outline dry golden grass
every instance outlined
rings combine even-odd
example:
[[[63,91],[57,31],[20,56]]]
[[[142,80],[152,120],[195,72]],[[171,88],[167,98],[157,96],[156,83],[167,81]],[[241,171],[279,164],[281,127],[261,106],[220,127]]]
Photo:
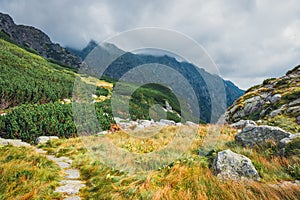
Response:
[[[116,148],[120,148],[127,152],[126,156],[119,160],[117,158],[116,152],[111,152],[111,159],[117,162],[126,162],[132,164],[133,160],[129,159],[131,154],[144,155],[152,154],[159,150],[164,149],[166,145],[170,144],[176,135],[181,130],[185,133],[192,129],[188,127],[179,128],[177,127],[166,127],[162,129],[156,134],[149,138],[139,138],[136,136],[146,136],[150,133],[146,131],[143,133],[139,132],[133,133],[135,137],[124,132],[118,132],[105,136],[94,136],[65,140],[61,140],[47,144],[44,148],[59,155],[66,155],[70,156],[75,160],[74,166],[80,168],[83,178],[86,180],[87,186],[82,192],[83,196],[89,199],[245,199],[249,200],[262,199],[298,199],[300,196],[300,188],[295,186],[283,187],[275,186],[283,180],[294,180],[287,170],[288,165],[300,164],[298,156],[285,158],[274,155],[271,148],[262,152],[257,149],[248,149],[242,148],[233,143],[236,130],[230,128],[226,126],[208,125],[202,125],[192,130],[197,132],[187,151],[182,154],[180,158],[174,159],[165,165],[152,167],[150,161],[146,167],[147,171],[139,171],[139,173],[129,173],[118,170],[118,166],[113,167],[108,163],[103,163],[103,159],[98,156],[102,155],[95,153],[91,154],[88,152],[93,152],[93,147],[104,148],[109,148],[105,143],[112,143]],[[253,162],[262,177],[262,181],[258,182],[248,181],[244,182],[230,181],[222,181],[212,174],[210,166],[215,155],[218,151],[229,148],[233,151],[248,156]],[[183,147],[176,143],[177,144],[168,150],[172,152]],[[189,138],[187,134],[179,134],[181,139],[185,137]]]
[[[37,154],[31,149],[23,147],[20,148],[16,147],[9,146],[5,147],[0,147],[0,199],[21,199],[25,200],[34,199],[61,199],[61,195],[53,191],[58,184],[59,178],[59,170],[57,166],[51,161],[50,161],[45,157]]]

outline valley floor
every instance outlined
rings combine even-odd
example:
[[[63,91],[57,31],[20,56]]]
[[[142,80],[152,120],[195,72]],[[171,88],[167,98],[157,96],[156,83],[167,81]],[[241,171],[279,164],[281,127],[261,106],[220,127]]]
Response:
[[[71,167],[79,170],[82,178],[86,185],[81,189],[79,194],[82,199],[250,199],[298,199],[300,195],[300,187],[295,180],[300,179],[299,160],[299,155],[284,157],[278,156],[272,147],[268,148],[262,152],[256,149],[243,148],[235,144],[234,137],[237,131],[226,126],[204,125],[195,128],[196,134],[188,150],[179,158],[165,165],[155,166],[150,162],[136,173],[117,170],[117,166],[104,164],[99,154],[91,153],[97,149],[106,148],[101,142],[105,141],[112,143],[117,147],[124,149],[128,153],[136,153],[140,155],[145,155],[162,149],[173,141],[180,128],[171,126],[162,128],[155,136],[148,138],[138,138],[121,131],[105,135],[81,137],[70,139],[63,139],[53,140],[38,146],[49,154],[58,157],[68,157],[73,160]],[[26,147],[18,147],[7,146],[1,147],[0,156],[1,165],[0,169],[1,175],[1,199],[11,199],[15,197],[22,199],[60,199],[63,195],[55,192],[55,188],[59,188],[62,173],[56,165],[44,156],[30,150]],[[261,181],[223,181],[217,178],[211,171],[211,166],[216,153],[225,149],[230,149],[234,152],[245,155],[250,158],[261,176]],[[132,166],[141,166],[134,164],[137,160],[131,160],[127,156],[122,160]],[[182,147],[175,145],[167,150],[170,154]],[[182,127],[183,132],[190,131],[191,127]],[[116,164],[120,163],[116,158]]]

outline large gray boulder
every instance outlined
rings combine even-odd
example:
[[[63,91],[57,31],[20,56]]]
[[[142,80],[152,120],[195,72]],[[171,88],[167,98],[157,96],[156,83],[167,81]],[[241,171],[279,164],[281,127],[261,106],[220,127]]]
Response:
[[[280,141],[281,139],[289,137],[292,134],[278,127],[274,127],[265,125],[260,125],[262,126],[247,126],[239,133],[235,136],[235,139],[237,143],[243,145],[241,146],[249,147],[253,147],[256,145],[262,147],[266,145],[266,144],[270,142],[275,144],[276,146]]]
[[[232,180],[241,180],[246,178],[247,179],[260,180],[260,177],[257,171],[253,165],[251,160],[245,156],[240,154],[235,153],[228,149],[223,151],[219,152],[213,163],[213,173],[218,177],[223,180],[231,179]]]
[[[250,120],[241,120],[237,122],[230,125],[230,127],[234,128],[241,129],[249,125],[257,125],[254,121]]]

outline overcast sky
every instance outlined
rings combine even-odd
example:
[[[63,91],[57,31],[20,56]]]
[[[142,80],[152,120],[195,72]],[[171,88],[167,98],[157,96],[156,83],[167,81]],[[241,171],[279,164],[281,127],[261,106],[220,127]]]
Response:
[[[231,80],[241,88],[246,89],[250,86],[260,83],[266,78],[282,76],[287,70],[299,64],[300,56],[300,0],[294,0],[209,0],[153,0],[149,1],[137,0],[55,0],[48,1],[33,0],[0,0],[0,11],[11,15],[17,24],[23,24],[35,26],[48,34],[52,40],[66,46],[81,48],[87,44],[91,38],[99,42],[123,31],[141,27],[160,27],[175,30],[187,35],[194,39],[205,48],[218,67],[222,77]]]

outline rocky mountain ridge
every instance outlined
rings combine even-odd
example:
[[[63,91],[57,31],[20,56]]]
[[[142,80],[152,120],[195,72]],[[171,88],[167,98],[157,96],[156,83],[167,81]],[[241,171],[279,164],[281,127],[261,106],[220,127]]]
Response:
[[[77,56],[70,52],[65,48],[61,47],[59,44],[53,43],[47,34],[36,28],[31,26],[19,25],[15,24],[12,18],[7,14],[0,13],[0,29],[1,33],[8,37],[16,43],[23,46],[34,50],[42,56],[51,60],[57,61],[62,64],[75,67],[79,67],[81,63],[81,59]]]
[[[263,84],[255,86],[247,90],[245,94],[235,101],[231,107],[229,107],[226,113],[226,121],[230,123],[236,122],[242,119],[261,120],[271,120],[277,117],[277,118],[281,116],[289,119],[293,122],[300,124],[300,66],[298,66],[293,69],[287,72],[286,75],[278,78],[273,78],[265,80]]]

